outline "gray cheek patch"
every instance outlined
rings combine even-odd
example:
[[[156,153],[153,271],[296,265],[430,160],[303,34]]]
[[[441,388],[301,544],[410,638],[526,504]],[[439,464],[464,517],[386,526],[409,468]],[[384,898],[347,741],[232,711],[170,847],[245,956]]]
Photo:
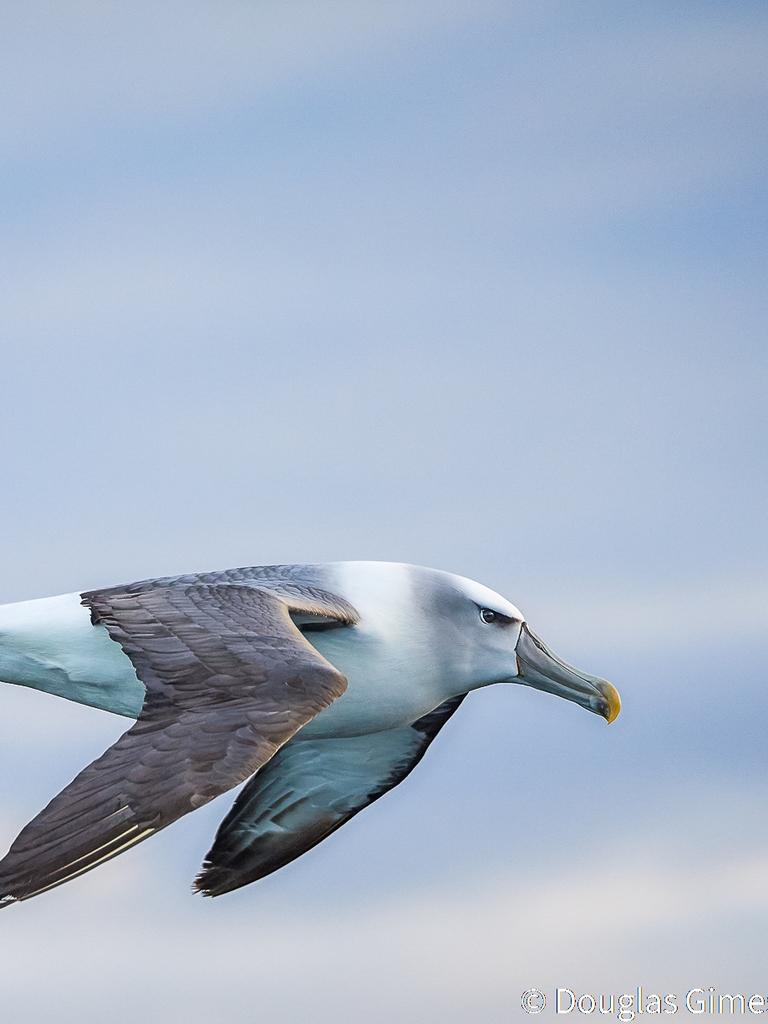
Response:
[[[471,641],[473,634],[472,628],[475,609],[474,603],[457,588],[455,579],[446,573],[411,566],[408,573],[412,603],[416,614],[422,617],[425,629],[430,630],[435,670],[448,678],[465,671],[471,662],[475,646]]]

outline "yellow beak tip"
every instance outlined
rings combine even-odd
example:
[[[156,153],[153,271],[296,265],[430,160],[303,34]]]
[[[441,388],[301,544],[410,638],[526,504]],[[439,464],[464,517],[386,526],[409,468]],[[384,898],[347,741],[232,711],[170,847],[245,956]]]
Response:
[[[621,710],[621,698],[616,688],[610,682],[603,684],[604,693],[608,704],[608,713],[606,717],[607,724],[611,724],[617,718]]]

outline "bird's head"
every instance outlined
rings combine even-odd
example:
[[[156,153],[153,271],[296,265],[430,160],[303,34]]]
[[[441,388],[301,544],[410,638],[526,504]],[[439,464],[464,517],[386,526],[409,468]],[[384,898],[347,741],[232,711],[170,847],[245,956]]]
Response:
[[[454,657],[459,656],[462,662],[461,671],[473,679],[473,688],[499,682],[515,682],[554,694],[602,716],[609,724],[618,716],[621,706],[618,691],[610,682],[577,669],[560,658],[533,632],[519,609],[495,592],[467,578],[446,574],[448,585],[437,588],[443,613],[441,620],[460,642],[452,646]]]

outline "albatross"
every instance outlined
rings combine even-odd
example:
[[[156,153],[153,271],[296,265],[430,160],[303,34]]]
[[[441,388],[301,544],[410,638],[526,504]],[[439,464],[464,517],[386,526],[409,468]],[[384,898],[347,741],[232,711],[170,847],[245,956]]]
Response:
[[[406,777],[469,692],[496,683],[526,685],[564,698],[612,722],[621,710],[618,692],[609,682],[576,669],[557,657],[535,634],[518,608],[486,586],[452,573],[400,563],[359,561],[251,567],[154,579],[0,607],[0,678],[137,720],[104,754],[78,774],[20,833],[0,865],[0,905],[6,906],[51,890],[122,853],[226,791],[246,782],[219,828],[194,885],[205,896],[218,896],[260,879],[305,853]]]

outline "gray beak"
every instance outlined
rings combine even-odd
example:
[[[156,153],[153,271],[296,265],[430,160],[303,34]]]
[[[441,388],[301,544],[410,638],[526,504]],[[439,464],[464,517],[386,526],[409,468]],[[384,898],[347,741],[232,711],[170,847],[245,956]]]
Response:
[[[600,715],[610,723],[618,716],[621,706],[619,694],[615,687],[605,680],[584,673],[563,661],[547,648],[524,622],[516,648],[518,664],[518,677],[521,682],[534,688],[548,692],[574,702],[588,710]]]

